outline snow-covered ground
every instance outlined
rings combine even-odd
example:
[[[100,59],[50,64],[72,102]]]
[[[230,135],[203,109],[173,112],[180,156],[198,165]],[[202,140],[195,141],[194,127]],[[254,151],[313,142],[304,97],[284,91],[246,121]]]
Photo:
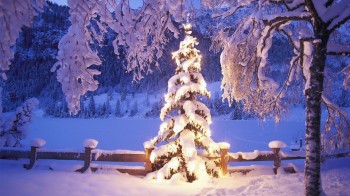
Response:
[[[230,166],[241,166],[254,164],[265,165],[268,169],[251,172],[246,175],[238,174],[232,174],[228,176],[208,181],[197,181],[191,184],[177,181],[162,181],[150,180],[119,173],[113,170],[104,170],[93,173],[87,173],[83,174],[72,172],[83,165],[83,161],[69,161],[39,160],[34,169],[28,171],[23,169],[23,163],[28,163],[28,159],[17,160],[0,160],[0,195],[152,195],[282,195],[303,195],[303,160],[293,161],[293,163],[300,171],[295,174],[284,174],[274,175],[272,171],[272,162],[243,162],[232,164]],[[41,138],[46,141],[44,148],[53,149],[70,150],[70,149],[83,151],[83,143],[85,139],[94,139],[98,141],[97,149],[110,150],[121,149],[143,151],[143,142],[157,135],[158,129],[161,121],[159,119],[129,118],[82,119],[76,118],[61,119],[57,118],[46,118],[42,116],[42,112],[39,110],[35,112],[28,137],[23,142],[24,147],[29,149],[32,139]],[[304,136],[305,132],[305,111],[301,108],[292,108],[290,115],[277,125],[273,121],[245,120],[233,121],[215,117],[211,126],[212,138],[217,142],[227,142],[231,144],[229,152],[252,152],[256,150],[269,150],[268,143],[273,140],[282,140],[288,145],[283,151],[290,151],[289,146]],[[350,158],[339,159],[327,161],[322,167],[322,181],[324,189],[327,195],[350,195],[350,188],[346,185],[350,184]],[[291,161],[283,161],[282,164],[286,164]]]
[[[9,196],[36,195],[34,196],[48,195],[52,196],[61,195],[107,195],[193,195],[270,195],[304,195],[303,186],[304,177],[302,173],[273,175],[275,174],[248,173],[247,175],[237,174],[232,174],[226,177],[204,181],[196,181],[192,183],[188,183],[175,181],[165,181],[147,180],[142,178],[119,173],[115,171],[101,171],[94,173],[85,173],[83,174],[72,172],[78,163],[69,163],[68,166],[55,168],[55,171],[49,170],[45,161],[40,162],[36,168],[28,171],[23,169],[22,164],[28,160],[12,161],[14,160],[0,160],[0,195]],[[348,158],[327,161],[323,166],[322,177],[322,182],[325,193],[331,196],[340,195],[342,196],[349,195],[350,189],[348,185],[350,182],[349,173],[350,175],[350,159]]]
[[[300,169],[300,173],[274,175],[271,168],[250,173],[246,175],[236,174],[208,181],[197,181],[191,184],[177,181],[162,181],[150,180],[119,173],[113,170],[104,170],[93,173],[80,174],[73,171],[84,164],[80,161],[69,161],[39,160],[35,168],[28,171],[23,169],[22,164],[27,163],[28,159],[15,160],[0,160],[0,195],[290,195],[303,195],[303,161],[293,162]],[[129,118],[87,119],[68,119],[46,118],[42,117],[40,112],[36,112],[30,127],[30,133],[23,143],[28,149],[33,138],[42,138],[46,140],[44,148],[55,149],[68,149],[83,150],[83,143],[85,139],[92,138],[99,141],[97,148],[106,150],[125,149],[143,151],[143,142],[155,136],[161,120],[155,119]],[[264,122],[253,120],[232,121],[214,118],[211,126],[214,142],[225,141],[231,144],[230,152],[250,152],[254,150],[268,150],[268,143],[272,140],[282,140],[288,145],[304,135],[304,120],[299,116],[303,113],[299,109],[295,109],[288,118],[277,125],[270,121]],[[326,162],[322,168],[322,181],[324,189],[327,195],[349,195],[350,157]],[[272,162],[254,163],[236,163],[235,165],[265,164],[267,167],[272,166]],[[291,151],[287,146],[284,151]],[[287,164],[289,160],[282,163]],[[53,167],[54,171],[48,169]]]

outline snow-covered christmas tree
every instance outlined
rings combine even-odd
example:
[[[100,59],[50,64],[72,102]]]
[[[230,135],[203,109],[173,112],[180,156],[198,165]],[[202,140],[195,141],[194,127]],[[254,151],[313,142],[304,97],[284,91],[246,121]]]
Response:
[[[201,56],[195,47],[198,43],[196,39],[191,34],[191,26],[187,21],[187,24],[183,25],[186,33],[184,40],[180,43],[180,47],[178,51],[172,53],[173,57],[176,61],[177,67],[175,75],[168,80],[168,92],[165,96],[165,104],[161,110],[160,118],[162,122],[157,136],[144,144],[146,148],[154,148],[150,157],[154,171],[147,176],[158,180],[171,178],[182,179],[191,182],[197,179],[202,179],[211,176],[215,177],[219,175],[219,167],[220,161],[217,157],[220,150],[220,145],[211,139],[211,131],[209,126],[211,123],[211,117],[210,110],[202,103],[196,100],[198,97],[205,96],[209,98],[210,94],[206,88],[206,83],[201,73]]]

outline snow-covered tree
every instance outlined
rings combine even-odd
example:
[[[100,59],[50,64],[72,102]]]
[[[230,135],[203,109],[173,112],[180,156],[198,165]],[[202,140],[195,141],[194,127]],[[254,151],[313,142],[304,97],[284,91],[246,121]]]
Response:
[[[226,6],[227,10],[218,12],[213,16],[223,21],[219,26],[219,30],[214,35],[212,48],[216,50],[222,50],[221,61],[223,77],[222,86],[224,92],[223,97],[231,102],[234,100],[243,102],[245,110],[257,112],[260,117],[274,116],[277,122],[285,111],[287,107],[284,97],[288,95],[288,91],[296,92],[293,88],[293,83],[304,79],[304,94],[306,98],[306,153],[305,176],[305,195],[319,195],[322,189],[320,179],[320,158],[321,148],[350,147],[350,124],[345,113],[328,99],[324,93],[324,80],[329,70],[325,69],[327,55],[350,55],[350,47],[339,43],[335,35],[347,31],[341,27],[350,19],[350,1],[346,0],[218,0],[214,1],[208,0],[202,0],[202,4],[210,8]],[[284,37],[293,48],[294,54],[289,64],[284,66],[288,73],[281,82],[276,81],[276,76],[269,72],[268,56],[273,43],[273,38],[277,36]],[[325,127],[323,147],[321,144],[321,102],[327,106],[329,115]],[[344,88],[350,88],[350,64],[341,71],[345,75]],[[237,16],[241,19],[238,24],[228,24],[222,19],[227,19],[233,16]]]
[[[115,110],[115,116],[118,117],[122,117],[123,115],[121,109],[121,104],[119,99],[118,98],[116,103]]]
[[[205,96],[209,98],[210,94],[206,89],[206,83],[201,73],[201,56],[195,47],[198,43],[196,39],[191,34],[191,25],[188,23],[184,26],[186,35],[184,39],[180,44],[180,49],[172,53],[173,57],[176,61],[177,66],[175,75],[168,80],[168,91],[165,97],[165,104],[161,110],[160,117],[163,122],[160,126],[158,134],[155,138],[145,143],[146,147],[160,145],[154,149],[151,154],[151,161],[156,171],[150,174],[149,177],[160,179],[169,179],[173,177],[185,179],[190,182],[210,175],[215,176],[219,175],[218,166],[218,159],[208,159],[209,156],[215,157],[220,149],[218,144],[211,139],[211,129],[210,131],[211,117],[210,110],[202,103],[196,100],[198,96]]]
[[[32,118],[32,113],[36,106],[38,105],[39,101],[35,98],[31,98],[24,102],[22,106],[17,108],[15,114],[11,118],[7,119],[2,128],[2,131],[0,131],[0,146],[8,146],[6,147],[20,146],[20,141],[25,138],[28,132],[28,123],[31,122]]]
[[[101,74],[98,70],[90,68],[91,65],[100,65],[101,61],[96,51],[92,50],[89,45],[96,42],[101,43],[103,39],[103,35],[111,29],[118,34],[113,43],[115,53],[119,55],[119,46],[123,46],[127,49],[126,56],[127,63],[126,67],[127,71],[134,71],[134,80],[138,80],[142,78],[142,74],[151,72],[151,65],[159,66],[157,61],[162,55],[162,51],[168,40],[165,35],[165,32],[169,31],[173,33],[176,38],[178,35],[178,31],[171,20],[180,21],[185,11],[185,6],[186,0],[147,0],[143,1],[143,6],[138,10],[130,9],[129,0],[88,0],[84,1],[68,0],[68,5],[70,8],[70,21],[72,24],[67,33],[61,40],[59,44],[59,52],[57,58],[58,62],[53,66],[52,71],[57,70],[57,79],[62,85],[62,89],[66,96],[66,100],[71,113],[75,114],[80,110],[79,98],[87,92],[96,90],[98,86],[98,82],[94,79],[94,75]],[[89,33],[88,28],[91,20],[95,21],[98,27],[97,29],[91,27],[92,34]],[[114,12],[113,16],[111,12]]]
[[[110,102],[110,98],[108,95],[106,98],[106,103],[105,101],[106,107],[106,111],[104,115],[104,117],[108,118],[112,112]]]
[[[94,98],[94,96],[91,96],[89,101],[88,106],[86,111],[87,113],[86,117],[91,118],[97,117],[96,116],[96,106]]]
[[[143,102],[144,106],[145,106],[149,107],[150,105],[149,95],[147,92],[145,100]]]
[[[6,79],[4,72],[8,70],[11,63],[10,61],[14,56],[14,52],[11,47],[15,44],[17,38],[23,26],[30,26],[33,20],[33,17],[36,16],[43,6],[44,4],[44,0],[13,0],[9,1],[5,0],[0,0],[0,30],[1,34],[0,39],[0,71],[2,74],[2,78]]]
[[[134,101],[131,107],[130,113],[129,116],[131,116],[131,117],[136,115],[139,111],[138,110],[138,102],[136,101]]]
[[[15,43],[18,36],[21,31],[21,28],[25,26],[30,26],[33,20],[33,17],[36,16],[41,9],[44,5],[44,0],[11,0],[13,1],[0,0],[0,30],[1,34],[0,39],[0,72],[2,79],[6,80],[6,76],[5,71],[9,70],[11,62],[10,61],[14,56],[14,52],[12,48]],[[2,126],[2,101],[0,101],[0,126]],[[0,93],[3,91],[1,89]]]

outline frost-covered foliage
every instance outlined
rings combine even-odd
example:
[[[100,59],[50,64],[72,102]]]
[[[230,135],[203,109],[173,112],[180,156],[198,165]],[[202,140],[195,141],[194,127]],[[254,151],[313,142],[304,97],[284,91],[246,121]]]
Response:
[[[4,72],[8,70],[11,63],[10,61],[13,57],[14,53],[11,47],[14,45],[22,27],[31,25],[34,15],[35,17],[44,5],[44,0],[10,0],[12,1],[0,0],[0,30],[1,34],[0,39],[0,70],[2,73],[2,78],[6,79]]]
[[[28,124],[31,122],[32,118],[32,113],[36,106],[38,105],[39,101],[35,98],[31,98],[24,102],[22,106],[17,108],[15,114],[11,117],[5,121],[0,132],[0,146],[8,146],[6,147],[21,146],[20,141],[25,138],[28,132]]]
[[[11,62],[10,61],[14,56],[13,47],[19,34],[24,26],[30,26],[33,20],[33,17],[36,16],[41,9],[44,5],[44,0],[16,0],[10,1],[0,0],[0,30],[1,34],[0,39],[0,72],[2,79],[6,80],[7,79],[5,71],[9,70]],[[2,135],[0,142],[0,147],[8,143],[12,145],[11,139],[6,139]],[[2,101],[0,101],[0,113],[2,114],[2,105]],[[0,130],[0,134],[5,135],[6,130]],[[2,126],[2,116],[0,114],[0,126]],[[2,93],[2,87],[0,92]]]
[[[221,8],[213,16],[222,19],[226,19],[237,14],[241,14],[239,10],[245,11],[237,28],[220,23],[217,30],[213,36],[213,48],[218,51],[223,50],[221,54],[221,60],[223,76],[222,87],[224,91],[223,98],[230,100],[243,100],[245,110],[251,110],[258,113],[260,117],[273,116],[277,122],[286,110],[286,96],[291,95],[287,92],[298,93],[304,93],[306,100],[306,136],[305,195],[321,194],[320,171],[320,154],[321,148],[349,148],[350,140],[349,136],[350,128],[347,114],[330,101],[324,92],[324,82],[327,78],[329,69],[325,69],[327,57],[337,55],[350,56],[350,50],[349,43],[343,43],[336,38],[342,33],[341,28],[350,18],[350,0],[274,0],[270,1],[264,0],[218,0],[214,2],[210,0],[203,0],[203,5],[212,8]],[[276,74],[271,73],[271,66],[269,62],[269,52],[272,48],[273,38],[278,35],[284,37],[293,49],[293,55],[289,64],[285,64],[282,69],[287,69],[288,73],[281,82],[276,81]],[[331,130],[330,137],[324,137],[330,139],[321,146],[321,101],[327,106],[329,117],[325,126],[326,130],[325,134]],[[349,64],[341,70],[345,76],[344,87],[348,89]],[[299,83],[304,87],[302,92],[294,91],[292,86]],[[223,12],[222,6],[227,7]]]
[[[218,12],[212,15],[216,18],[224,19],[218,26],[212,37],[212,49],[216,51],[222,51],[220,60],[222,68],[223,78],[222,82],[223,98],[230,102],[235,101],[243,102],[244,110],[257,113],[262,118],[270,116],[274,117],[276,121],[280,120],[282,114],[288,111],[287,105],[291,97],[297,97],[303,84],[304,95],[310,87],[310,67],[313,63],[314,45],[323,41],[327,43],[327,55],[350,55],[349,41],[345,41],[339,38],[347,29],[340,29],[350,15],[347,1],[331,2],[296,1],[262,1],[258,0],[242,1],[230,1],[220,0],[218,1],[203,1],[203,5],[210,8],[220,8]],[[275,65],[270,63],[270,50],[272,49],[273,41],[276,37],[287,40],[294,51],[289,64],[281,65],[280,70],[288,70],[286,75],[281,71],[273,71]],[[336,126],[338,120],[342,121],[344,131],[349,133],[349,124],[346,113],[339,111],[330,113],[326,128],[331,128],[339,131],[340,126]],[[314,32],[315,24],[309,21],[317,15],[321,16],[322,22],[329,23],[326,29],[329,40],[316,39],[318,32]],[[349,66],[345,64],[340,72],[344,74],[344,87],[348,88]],[[325,105],[335,109],[342,109],[335,106],[324,93],[322,101]],[[240,23],[229,26],[224,20],[231,20],[232,17],[240,17]],[[337,9],[343,6],[341,14],[337,15]],[[324,76],[326,81],[330,74],[325,72]],[[332,82],[337,80],[330,78],[327,81]],[[338,113],[340,118],[331,115]],[[310,11],[309,5],[313,7],[314,11]],[[324,70],[331,73],[332,68]],[[338,21],[338,25],[334,25],[334,21]],[[329,67],[333,67],[333,63],[329,63]],[[327,15],[331,13],[334,18]],[[222,7],[228,8],[223,11]],[[278,81],[280,77],[284,78]]]
[[[59,41],[59,50],[57,58],[57,63],[53,66],[52,71],[55,71],[58,67],[57,74],[57,79],[62,85],[62,90],[66,96],[66,100],[68,104],[68,107],[73,114],[77,114],[80,109],[80,96],[84,95],[87,92],[96,90],[98,86],[98,82],[92,77],[101,73],[94,69],[88,69],[92,65],[100,65],[101,61],[96,53],[90,48],[89,44],[93,42],[92,36],[90,36],[87,28],[94,13],[103,8],[97,2],[89,1],[77,1],[69,0],[68,2],[70,17],[69,19],[72,24],[69,28],[67,34]]]
[[[78,1],[68,0],[68,4],[70,8],[70,21],[72,24],[67,33],[60,42],[59,47],[58,61],[55,65],[52,70],[58,69],[57,79],[62,85],[63,91],[66,95],[69,109],[72,114],[77,114],[80,109],[79,98],[87,92],[97,90],[98,83],[93,76],[101,73],[99,71],[89,68],[92,65],[100,65],[101,61],[96,52],[89,47],[94,41],[101,42],[105,33],[109,33],[108,28],[117,33],[117,36],[113,43],[115,53],[119,55],[119,46],[124,46],[127,50],[126,55],[126,59],[128,63],[126,67],[128,71],[134,72],[134,80],[141,80],[142,74],[151,72],[151,65],[159,66],[157,61],[162,55],[162,51],[168,40],[164,34],[168,31],[172,32],[176,38],[179,34],[171,19],[178,21],[182,20],[185,9],[185,5],[186,1],[181,1],[173,0],[169,1],[157,0],[149,0],[143,1],[143,6],[138,10],[131,10],[128,0],[114,1],[116,0],[98,0]],[[92,19],[96,22],[97,28],[92,30],[92,34],[89,33],[88,27]]]
[[[165,104],[161,110],[160,117],[162,121],[159,130],[158,135],[150,141],[145,143],[149,146],[160,145],[154,149],[151,154],[151,161],[156,171],[148,175],[159,180],[168,179],[180,175],[189,182],[209,176],[219,176],[218,166],[218,159],[210,159],[207,157],[215,157],[220,149],[219,145],[211,139],[211,129],[210,131],[211,117],[210,110],[202,103],[196,100],[198,96],[205,96],[209,98],[210,94],[206,89],[206,83],[201,73],[201,56],[195,47],[198,43],[196,39],[191,35],[191,25],[188,23],[184,26],[186,35],[184,39],[180,44],[180,48],[172,54],[177,64],[176,73],[168,82],[168,91],[165,97]]]
[[[46,3],[42,10],[38,15],[34,17],[34,21],[31,27],[22,28],[22,31],[19,35],[13,48],[15,53],[14,57],[11,61],[11,67],[7,72],[6,70],[7,79],[4,83],[3,90],[3,112],[7,112],[12,111],[23,104],[24,101],[32,97],[37,97],[40,101],[40,106],[42,107],[52,103],[52,99],[56,102],[63,100],[63,95],[60,84],[57,82],[56,73],[51,73],[50,69],[56,61],[56,57],[58,50],[57,46],[59,41],[67,31],[69,25],[68,16],[69,18],[68,7],[46,2]]]

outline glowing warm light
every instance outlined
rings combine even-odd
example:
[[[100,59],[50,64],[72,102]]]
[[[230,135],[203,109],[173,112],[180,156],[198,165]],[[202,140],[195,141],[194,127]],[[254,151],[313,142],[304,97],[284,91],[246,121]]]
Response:
[[[177,151],[177,146],[175,145],[168,145],[167,149],[168,149],[169,152],[173,152]]]
[[[179,167],[180,163],[178,159],[176,158],[175,158],[171,159],[171,161],[169,162],[169,166],[171,169],[175,169],[175,170]]]
[[[187,167],[190,173],[193,173],[195,170],[196,166],[196,162],[194,161],[192,161],[188,163],[188,167]]]
[[[153,164],[157,156],[155,152],[153,150],[150,157],[150,160]]]
[[[157,175],[157,181],[161,181],[165,178],[162,172],[158,172]]]
[[[206,132],[206,136],[209,137],[211,137],[211,130],[209,128]]]
[[[195,148],[186,148],[184,154],[185,157],[191,157],[195,154],[196,150]]]
[[[178,175],[183,175],[185,170],[199,178],[204,175],[217,174],[216,162],[205,158],[203,156],[214,156],[220,150],[219,145],[211,139],[211,131],[209,126],[212,122],[209,108],[196,97],[210,96],[210,92],[206,90],[207,84],[200,72],[201,64],[201,58],[200,51],[194,48],[198,43],[197,39],[191,36],[191,25],[188,21],[183,26],[187,35],[180,44],[180,49],[172,53],[172,58],[176,61],[177,67],[175,75],[168,80],[168,91],[164,96],[166,102],[161,110],[160,117],[163,122],[160,126],[157,137],[153,140],[153,144],[164,141],[168,143],[159,147],[151,153],[150,159],[153,163],[158,164],[157,156],[166,157],[167,162],[157,171],[155,176],[159,181],[165,178],[169,178],[173,175],[172,171],[178,171]],[[229,143],[221,143],[222,148],[229,148]],[[197,148],[203,147],[208,150],[197,152]],[[196,146],[196,141],[200,141],[200,146]],[[197,153],[202,153],[202,156],[198,156]],[[159,162],[161,165],[165,162]],[[166,140],[172,140],[171,142]],[[169,118],[165,121],[163,120]],[[181,167],[186,166],[186,168]]]

